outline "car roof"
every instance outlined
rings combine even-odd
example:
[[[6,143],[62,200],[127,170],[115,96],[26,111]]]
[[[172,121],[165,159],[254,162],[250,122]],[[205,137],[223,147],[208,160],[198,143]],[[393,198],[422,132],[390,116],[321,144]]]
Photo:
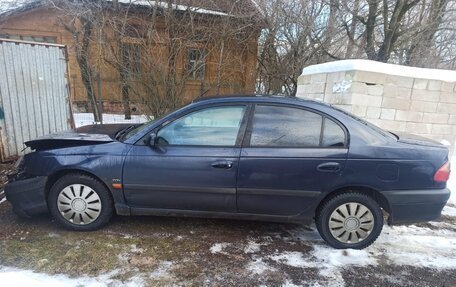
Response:
[[[192,103],[201,103],[206,102],[215,103],[238,102],[262,102],[281,103],[285,103],[301,105],[306,103],[310,103],[317,104],[323,106],[331,106],[326,103],[312,100],[310,100],[294,97],[279,95],[270,95],[252,94],[248,95],[238,94],[233,95],[215,96],[207,96],[196,98]]]

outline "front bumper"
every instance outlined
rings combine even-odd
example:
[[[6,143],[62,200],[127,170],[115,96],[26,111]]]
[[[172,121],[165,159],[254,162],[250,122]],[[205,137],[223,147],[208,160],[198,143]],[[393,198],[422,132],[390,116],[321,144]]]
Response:
[[[388,220],[388,224],[403,224],[430,221],[437,219],[441,216],[441,211],[446,204],[450,196],[450,189],[434,189],[432,190],[406,190],[386,191],[380,192],[385,196],[389,203],[390,207],[390,216]]]
[[[24,216],[31,216],[37,214],[46,213],[48,210],[45,193],[45,188],[47,177],[43,176],[30,178],[17,180],[9,182],[5,186],[5,192],[6,198],[13,206],[15,212]]]

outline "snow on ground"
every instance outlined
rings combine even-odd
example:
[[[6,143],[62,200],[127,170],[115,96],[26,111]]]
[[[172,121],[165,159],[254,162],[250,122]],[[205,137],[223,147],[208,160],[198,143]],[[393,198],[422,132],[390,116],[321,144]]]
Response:
[[[247,246],[244,249],[244,253],[248,254],[249,253],[254,253],[260,251],[260,249],[262,244],[253,241],[249,241]]]
[[[266,254],[259,250],[251,255],[252,261],[245,267],[251,274],[260,276],[277,270],[276,264],[305,269],[310,268],[316,268],[321,276],[327,280],[323,286],[345,286],[342,271],[354,267],[363,267],[383,265],[389,265],[408,266],[422,268],[430,268],[438,270],[456,269],[456,231],[445,229],[443,225],[439,230],[439,222],[434,223],[436,229],[414,226],[384,226],[382,234],[373,245],[363,250],[335,250],[324,243],[317,233],[315,226],[312,226],[312,231],[305,229],[294,230],[292,237],[281,239],[287,241],[293,241],[297,237],[301,240],[308,242],[312,246],[313,250],[309,252],[291,251],[277,251],[271,254]]]
[[[122,114],[103,114],[103,122],[104,124],[113,123],[133,123],[131,124],[139,123],[143,123],[149,120],[145,115],[132,115],[132,119],[130,120],[126,120]],[[74,113],[73,116],[74,116],[75,126],[78,127],[86,125],[98,124],[94,120],[93,113]]]
[[[212,254],[219,253],[224,253],[223,250],[225,248],[229,246],[231,244],[229,243],[217,243],[212,246],[211,245],[210,251]]]
[[[303,69],[302,75],[307,75],[321,73],[348,71],[357,70],[380,73],[406,77],[431,79],[452,82],[456,81],[456,71],[437,69],[430,69],[413,67],[391,64],[383,63],[375,61],[358,59],[353,59],[351,60],[344,60],[331,62],[309,66]]]
[[[89,287],[120,286],[127,286],[132,287],[139,286],[143,286],[144,284],[143,280],[139,278],[133,278],[126,282],[122,282],[111,279],[117,271],[114,271],[94,278],[86,277],[72,278],[62,275],[49,275],[35,272],[28,270],[23,270],[7,267],[0,267],[0,281],[2,286],[6,287],[13,286],[42,287],[78,287],[82,286]]]
[[[456,151],[452,158],[451,162],[452,172],[450,176],[450,178],[447,184],[447,186],[451,191],[450,199],[448,200],[448,204],[444,208],[442,213],[445,215],[456,217]]]
[[[6,198],[4,198],[0,200],[0,204],[6,201]]]

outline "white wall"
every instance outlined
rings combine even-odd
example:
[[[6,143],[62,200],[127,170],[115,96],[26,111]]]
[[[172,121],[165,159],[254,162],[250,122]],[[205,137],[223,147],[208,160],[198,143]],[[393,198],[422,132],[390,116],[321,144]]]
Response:
[[[425,69],[406,67],[363,60],[348,60],[307,67],[298,79],[298,86],[297,97],[324,101],[342,108],[387,130],[412,133],[443,142],[454,145],[456,138],[456,72],[452,71]],[[351,65],[346,63],[351,61]]]

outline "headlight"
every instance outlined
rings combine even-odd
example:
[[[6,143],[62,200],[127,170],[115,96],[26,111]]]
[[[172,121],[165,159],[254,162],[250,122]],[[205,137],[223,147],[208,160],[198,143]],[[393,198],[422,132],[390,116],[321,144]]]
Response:
[[[19,157],[14,166],[11,172],[7,175],[8,179],[8,181],[13,181],[19,179],[24,175],[25,169],[25,164],[24,157],[22,156],[20,157]]]

